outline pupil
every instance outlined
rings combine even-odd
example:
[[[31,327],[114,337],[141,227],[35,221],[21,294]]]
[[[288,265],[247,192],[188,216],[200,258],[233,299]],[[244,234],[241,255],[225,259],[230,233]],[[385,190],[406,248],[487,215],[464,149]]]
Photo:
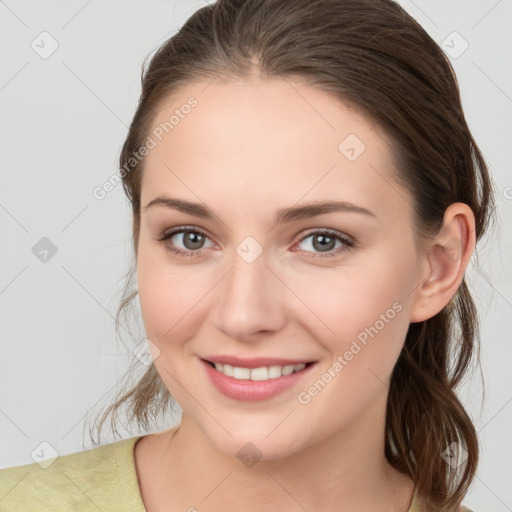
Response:
[[[194,249],[200,248],[202,241],[202,235],[197,233],[189,232],[188,232],[186,237],[185,235],[185,241],[187,242],[191,242],[192,246],[187,248]]]
[[[329,236],[317,235],[316,237],[315,235],[313,242],[313,246],[317,249],[321,251],[329,251],[327,250],[334,248],[330,246],[334,240],[334,238]],[[315,243],[317,239],[326,243],[321,243],[319,244]],[[328,243],[331,242],[331,244]]]

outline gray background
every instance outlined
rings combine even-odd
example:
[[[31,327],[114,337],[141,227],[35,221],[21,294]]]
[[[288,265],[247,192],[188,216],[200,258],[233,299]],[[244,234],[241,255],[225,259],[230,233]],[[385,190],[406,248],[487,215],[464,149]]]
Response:
[[[0,295],[1,356],[0,361],[0,468],[34,462],[30,455],[46,441],[61,455],[90,447],[85,425],[116,395],[132,360],[132,350],[145,334],[135,322],[135,341],[126,335],[123,342],[116,340],[113,320],[125,274],[132,262],[129,207],[120,184],[100,202],[91,192],[116,173],[118,155],[140,93],[140,69],[144,58],[175,32],[202,1],[62,1],[48,2],[0,0],[0,124],[1,166],[0,215],[1,230]],[[470,129],[487,160],[495,180],[500,223],[479,251],[479,269],[472,264],[467,272],[482,315],[482,363],[487,392],[482,406],[482,388],[479,372],[461,388],[461,395],[474,419],[481,439],[482,457],[477,477],[465,503],[478,512],[512,510],[512,390],[510,333],[512,326],[511,258],[512,160],[510,152],[512,128],[512,2],[508,0],[400,1],[442,47],[460,53],[464,39],[470,45],[462,54],[452,56]],[[32,250],[46,236],[58,250],[43,263]],[[43,33],[47,31],[59,46],[47,59],[40,54],[51,49],[52,39]],[[176,416],[160,427],[170,426],[180,420]],[[145,364],[136,360],[142,373]]]

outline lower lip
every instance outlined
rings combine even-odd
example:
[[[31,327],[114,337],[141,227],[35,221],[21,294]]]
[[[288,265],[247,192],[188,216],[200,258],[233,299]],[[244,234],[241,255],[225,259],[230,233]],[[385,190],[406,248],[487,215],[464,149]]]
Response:
[[[237,379],[233,377],[229,377],[218,371],[207,362],[205,360],[201,360],[208,376],[211,380],[216,389],[228,397],[244,401],[268,400],[281,393],[291,388],[309,373],[316,363],[311,364],[299,372],[288,375],[262,381],[254,381],[246,379]]]

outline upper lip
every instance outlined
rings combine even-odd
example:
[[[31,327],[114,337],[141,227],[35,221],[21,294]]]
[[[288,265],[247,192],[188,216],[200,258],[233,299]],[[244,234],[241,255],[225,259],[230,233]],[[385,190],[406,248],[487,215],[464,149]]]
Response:
[[[303,363],[305,364],[315,361],[304,359],[291,359],[272,357],[242,358],[226,355],[216,355],[214,356],[208,356],[202,359],[210,362],[230,365],[236,367],[251,368],[255,368],[273,366],[280,366],[295,365]]]

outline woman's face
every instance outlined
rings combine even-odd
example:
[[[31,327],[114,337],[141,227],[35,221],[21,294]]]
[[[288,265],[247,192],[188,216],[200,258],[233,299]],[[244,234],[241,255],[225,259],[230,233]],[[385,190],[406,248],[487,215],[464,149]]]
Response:
[[[286,456],[334,435],[381,435],[390,375],[401,350],[415,305],[415,292],[424,277],[412,223],[412,197],[394,181],[390,149],[378,128],[324,92],[290,80],[216,81],[188,86],[162,108],[154,120],[141,188],[141,221],[137,263],[139,296],[145,329],[158,372],[185,414],[219,450],[234,456],[248,441],[257,447],[258,456],[268,460]],[[206,362],[225,356],[243,359],[264,358],[268,361],[235,361],[235,376],[223,375]],[[273,377],[286,365],[315,362],[292,376]],[[154,199],[163,197],[193,205],[181,208]],[[305,209],[309,204],[324,207],[329,203],[343,203],[339,208]],[[177,232],[162,242],[162,236],[176,228]],[[282,367],[252,371],[250,367]]]

